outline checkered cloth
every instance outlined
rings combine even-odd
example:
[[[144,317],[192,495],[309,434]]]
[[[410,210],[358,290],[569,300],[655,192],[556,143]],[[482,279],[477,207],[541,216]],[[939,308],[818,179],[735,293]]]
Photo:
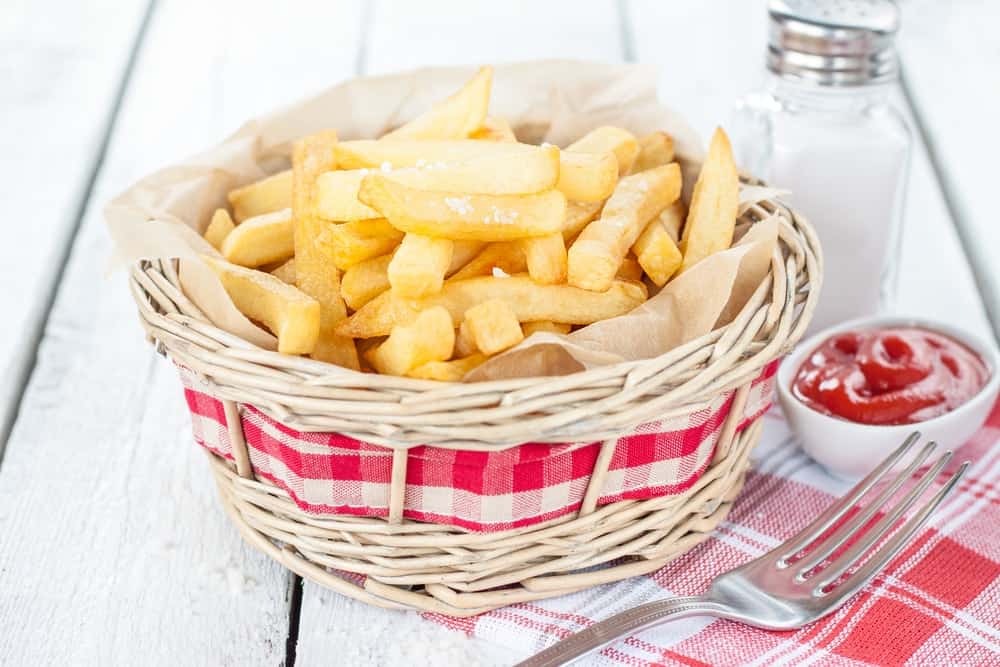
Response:
[[[1000,403],[996,405],[986,425],[957,453],[951,471],[965,458],[974,462],[962,482],[920,534],[872,583],[833,615],[797,631],[770,632],[732,622],[704,617],[683,619],[646,631],[602,652],[585,664],[602,665],[962,665],[975,666],[1000,665]],[[729,517],[707,541],[655,573],[550,600],[512,606],[463,620],[427,614],[434,621],[505,646],[523,658],[616,612],[653,600],[702,593],[714,577],[772,549],[809,522],[852,485],[830,477],[797,448],[777,408],[767,414],[763,440],[755,451],[755,466]]]
[[[504,530],[531,525],[574,512],[580,507],[601,445],[598,441],[560,444],[528,443],[499,452],[468,452],[421,445],[408,451],[403,517],[487,532]],[[300,508],[310,513],[388,516],[393,450],[335,433],[302,433],[285,426],[250,406],[242,406],[242,427],[254,473],[285,489]],[[598,504],[679,494],[692,486],[708,465],[733,398],[733,391],[717,397],[706,407],[681,417],[644,424],[618,439]],[[196,441],[221,456],[232,459],[232,449],[222,403],[204,392],[195,374],[180,368]],[[777,361],[765,367],[751,386],[739,430],[765,412],[771,404]]]

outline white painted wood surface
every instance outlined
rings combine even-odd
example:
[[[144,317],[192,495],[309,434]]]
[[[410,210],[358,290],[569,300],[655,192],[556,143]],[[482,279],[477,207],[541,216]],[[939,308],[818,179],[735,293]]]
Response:
[[[764,44],[764,0],[464,2],[458,0],[302,2],[159,0],[119,116],[105,163],[95,166],[96,148],[142,11],[105,0],[52,9],[24,2],[0,7],[0,51],[9,63],[30,65],[15,81],[17,132],[3,127],[5,155],[25,155],[23,162],[2,169],[24,219],[39,210],[29,231],[40,244],[9,244],[0,249],[0,306],[28,323],[45,313],[45,278],[55,274],[60,232],[66,235],[88,173],[102,167],[40,348],[40,356],[0,470],[0,651],[0,664],[278,664],[285,658],[292,576],[241,543],[219,507],[203,455],[191,444],[188,418],[174,371],[144,344],[122,276],[106,282],[100,272],[110,249],[99,216],[104,201],[141,175],[211,144],[235,129],[245,119],[359,72],[377,73],[427,64],[500,62],[535,58],[566,57],[613,61],[631,58],[661,67],[660,97],[686,115],[703,134],[726,119],[732,100],[757,84]],[[935,16],[935,3],[908,0],[904,8],[920,7],[922,28],[907,32],[904,47],[911,89],[941,160],[955,166],[967,229],[997,248],[980,174],[990,173],[975,160],[997,115],[995,95],[967,116],[964,103],[987,78],[955,77],[957,55],[996,66],[997,50],[984,41],[943,52],[925,46],[937,43],[936,24],[948,19],[948,40],[961,41],[969,17]],[[303,586],[296,656],[299,664],[505,664],[511,653],[480,641],[469,641],[414,614],[377,610],[308,584]],[[899,309],[939,317],[985,334],[988,330],[981,303],[925,149],[918,144],[911,177]],[[0,364],[24,362],[23,346],[34,347],[9,317],[0,341]],[[0,417],[17,399],[0,382]],[[60,170],[57,178],[40,179],[41,167]],[[48,165],[46,155],[64,156],[65,163]],[[962,5],[986,13],[987,1]]]
[[[3,182],[6,228],[17,236],[0,245],[0,312],[4,313],[4,326],[0,328],[0,452],[34,355],[35,346],[59,272],[106,133],[106,125],[118,96],[118,91],[146,6],[146,0],[65,3],[25,0],[6,0],[0,10],[0,134],[0,178]]]

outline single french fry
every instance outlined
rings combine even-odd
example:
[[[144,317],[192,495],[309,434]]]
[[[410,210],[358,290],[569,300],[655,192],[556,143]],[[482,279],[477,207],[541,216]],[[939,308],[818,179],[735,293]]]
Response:
[[[347,306],[354,310],[360,309],[363,305],[391,287],[388,277],[388,267],[392,259],[393,254],[386,254],[359,262],[346,270],[343,275],[341,287],[341,291]]]
[[[292,202],[296,267],[296,284],[298,288],[318,301],[320,308],[320,332],[313,358],[358,370],[360,366],[353,340],[338,336],[334,330],[346,317],[346,307],[340,293],[340,274],[332,259],[318,247],[317,242],[322,232],[329,224],[321,220],[315,213],[315,182],[318,175],[335,167],[333,148],[338,140],[334,131],[326,131],[306,138],[296,143],[293,149],[293,175]]]
[[[313,351],[318,339],[320,326],[320,307],[317,301],[296,288],[281,281],[270,274],[239,266],[204,254],[203,259],[219,278],[225,290],[238,310],[248,317],[265,325],[278,339],[278,351],[285,354],[308,354]]]
[[[683,259],[682,254],[657,216],[651,219],[632,247],[638,262],[649,277],[657,286],[662,287],[677,271],[680,267]]]
[[[562,232],[557,232],[546,236],[524,239],[520,242],[525,258],[529,274],[534,281],[543,284],[558,284],[566,281],[567,273],[567,252]]]
[[[548,321],[529,321],[522,323],[521,327],[525,338],[537,332],[544,332],[562,335],[569,334],[573,325]]]
[[[206,241],[218,250],[229,233],[235,229],[235,225],[228,212],[224,209],[220,208],[215,211],[208,226],[203,235]]]
[[[612,283],[622,261],[648,221],[679,197],[681,190],[681,173],[678,165],[674,163],[623,178],[605,205],[600,218],[590,223],[578,237],[568,252],[568,281],[570,285],[598,292],[606,290]]]
[[[564,150],[569,153],[601,153],[610,152],[614,154],[618,167],[618,176],[622,177],[628,174],[639,152],[639,145],[634,135],[621,128],[610,126],[604,126],[592,130]]]
[[[296,280],[295,261],[293,257],[279,266],[270,271],[271,275],[288,284],[295,285]]]
[[[233,190],[228,193],[228,199],[233,211],[233,218],[238,222],[257,216],[291,207],[292,203],[293,175],[292,170],[286,170],[261,180]]]
[[[681,241],[681,249],[684,256],[680,272],[684,272],[706,257],[731,246],[738,212],[739,178],[728,137],[721,128],[717,128],[711,140],[708,153],[694,188],[690,206]]]
[[[508,122],[502,118],[486,116],[481,127],[472,133],[469,138],[475,140],[479,140],[501,142],[517,142],[516,136]]]
[[[366,354],[366,358],[375,370],[381,373],[395,375],[402,375],[415,368],[434,361],[444,361],[452,356],[454,345],[454,324],[447,310],[442,307],[432,307],[420,313],[411,324],[395,326],[386,341]]]
[[[402,240],[404,234],[383,219],[379,218],[371,220],[362,220],[340,223],[325,223],[325,227],[316,240],[317,247],[329,257],[338,269],[345,270],[364,260],[391,252]]]
[[[493,275],[494,269],[498,269],[509,276],[527,271],[527,264],[524,252],[521,247],[519,242],[500,242],[488,244],[477,255],[451,276],[449,280],[462,280],[475,277]]]
[[[462,326],[467,327],[478,349],[483,353],[489,355],[495,354],[514,346],[521,341],[524,337],[518,318],[511,306],[503,300],[493,299],[476,305],[466,311]]]
[[[597,202],[606,199],[613,191],[619,177],[617,160],[611,150],[600,152],[573,152],[568,149],[561,153],[559,179],[556,187],[570,200],[585,202]]]
[[[482,67],[473,78],[466,83],[462,89],[427,112],[393,131],[383,135],[382,140],[409,139],[429,140],[438,139],[459,139],[467,137],[483,125],[490,97],[493,71],[492,67]]]
[[[465,161],[381,171],[386,178],[411,188],[452,193],[492,195],[525,195],[538,193],[555,187],[560,173],[560,162],[559,149],[554,146],[545,146],[524,154],[508,153],[495,156],[471,158]]]
[[[291,209],[287,208],[276,212],[264,214],[247,219],[233,230],[224,240],[220,249],[221,253],[229,262],[251,268],[256,268],[266,264],[285,261],[294,255],[294,225]]]
[[[679,199],[662,211],[658,217],[661,224],[678,247],[680,246],[681,232],[687,213],[683,201]]]
[[[326,220],[339,221],[368,220],[382,217],[378,212],[358,201],[357,196],[362,179],[369,173],[368,169],[328,171],[319,175],[316,182],[316,210],[318,215]]]
[[[405,373],[408,377],[449,382],[460,382],[466,374],[486,361],[488,357],[478,352],[467,356],[449,361],[436,361],[428,362]]]
[[[457,332],[455,341],[454,356],[459,357],[465,357],[478,352],[478,347],[471,329],[466,320],[464,319]]]
[[[630,256],[626,256],[622,261],[619,267],[616,275],[616,279],[624,280],[641,281],[643,274],[643,269],[638,260]]]
[[[384,174],[372,173],[363,179],[359,195],[361,201],[383,214],[394,227],[406,232],[455,240],[502,241],[549,234],[561,230],[565,214],[566,199],[557,189],[529,195],[481,195],[418,190],[393,181]]]
[[[454,241],[423,236],[416,234],[406,234],[388,266],[388,278],[393,290],[402,297],[417,298],[440,291],[447,271],[450,265],[454,247]]]
[[[419,299],[404,299],[393,295],[391,289],[369,302],[338,327],[338,334],[359,338],[387,335],[395,325],[412,322],[419,312],[435,306],[445,306],[454,321],[462,321],[469,308],[488,300],[499,299],[508,303],[514,311],[519,321],[532,321],[545,320],[567,324],[587,324],[625,314],[645,301],[647,294],[644,284],[627,281],[615,281],[607,291],[599,293],[564,285],[540,285],[534,282],[526,274],[504,278],[481,277],[464,280],[448,280],[439,293]]]
[[[410,140],[378,141],[374,140],[354,140],[340,143],[334,148],[338,169],[368,169],[439,168],[452,163],[462,163],[477,159],[498,159],[510,156],[520,156],[526,158],[541,151],[541,147],[529,144],[467,140],[422,141]]]
[[[634,163],[631,168],[630,173],[636,173],[668,164],[674,160],[674,148],[672,136],[663,132],[654,132],[638,139],[639,151]]]
[[[604,201],[597,202],[569,202],[567,206],[567,211],[562,232],[567,245],[577,237],[584,228],[599,215],[604,205]]]

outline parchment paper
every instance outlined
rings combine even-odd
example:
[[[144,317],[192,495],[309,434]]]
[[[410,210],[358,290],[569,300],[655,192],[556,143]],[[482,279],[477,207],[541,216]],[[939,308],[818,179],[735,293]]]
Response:
[[[425,68],[389,76],[360,78],[339,84],[311,98],[249,122],[216,147],[144,178],[109,203],[104,212],[116,249],[116,263],[125,264],[141,259],[179,258],[181,283],[186,294],[217,326],[265,349],[276,350],[276,339],[236,311],[218,280],[197,256],[216,251],[199,236],[229,190],[287,168],[292,141],[304,135],[333,127],[342,139],[375,138],[420,113],[461,86],[476,70],[472,66]],[[594,366],[655,356],[711,330],[736,313],[766,274],[777,237],[777,221],[767,220],[755,224],[734,247],[702,261],[631,313],[586,327],[564,337],[540,332],[470,373],[466,380],[563,374]],[[508,119],[521,141],[566,145],[596,126],[613,123],[641,135],[658,129],[672,134],[685,179],[685,200],[689,197],[704,151],[696,134],[680,116],[658,102],[655,71],[647,66],[566,61],[540,61],[496,66],[490,114]],[[777,192],[763,188],[743,188],[740,209]]]

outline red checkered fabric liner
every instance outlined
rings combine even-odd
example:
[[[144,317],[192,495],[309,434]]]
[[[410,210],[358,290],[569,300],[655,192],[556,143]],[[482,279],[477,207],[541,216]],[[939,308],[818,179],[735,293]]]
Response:
[[[465,452],[427,446],[414,447],[408,454],[404,517],[486,532],[522,527],[574,512],[581,504],[601,443],[584,442],[560,444],[528,443],[499,452]],[[388,515],[392,450],[334,433],[304,433],[288,428],[250,406],[242,406],[242,424],[254,473],[286,489],[300,508],[310,512],[379,516]],[[717,397],[708,407],[683,417],[643,424],[618,440],[599,504],[626,499],[641,499],[681,493],[692,485],[708,465],[732,400],[732,392]],[[233,458],[222,402],[198,390],[198,378],[184,369],[180,369],[197,443],[222,456]],[[767,366],[753,384],[739,429],[766,411],[771,404],[777,361]]]
[[[833,615],[797,631],[772,632],[709,617],[683,619],[636,635],[582,663],[592,665],[850,665],[977,666],[1000,665],[1000,402],[982,429],[961,449],[948,469],[953,471],[961,459],[974,462],[967,475],[924,530],[873,582]],[[786,427],[778,409],[765,414],[765,433],[755,453],[755,466],[729,517],[706,542],[654,573],[554,599],[505,607],[474,618],[458,619],[426,614],[437,622],[510,648],[513,658],[524,658],[561,638],[620,611],[656,599],[702,593],[715,576],[760,555],[784,541],[847,491],[851,484],[833,479],[799,450]]]

